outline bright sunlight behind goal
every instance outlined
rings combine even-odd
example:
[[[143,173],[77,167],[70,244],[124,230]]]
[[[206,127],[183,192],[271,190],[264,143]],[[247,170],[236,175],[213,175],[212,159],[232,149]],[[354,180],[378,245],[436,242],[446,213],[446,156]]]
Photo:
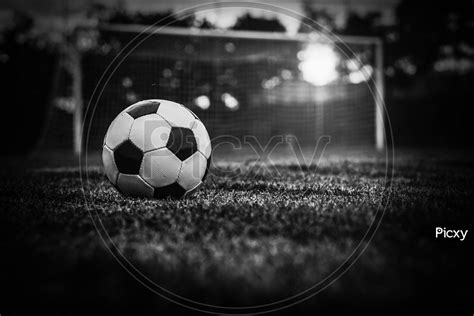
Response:
[[[82,51],[75,77],[80,76],[80,83],[72,86],[81,91],[74,93],[71,104],[56,102],[52,112],[47,143],[56,144],[79,151],[84,140],[79,131],[85,106],[90,102],[98,104],[94,114],[85,125],[90,128],[88,149],[99,149],[107,128],[114,117],[127,106],[139,100],[148,99],[167,99],[184,104],[197,114],[207,127],[211,138],[226,135],[241,139],[250,135],[265,143],[274,136],[291,136],[303,145],[314,146],[321,136],[329,136],[331,146],[361,146],[384,149],[383,118],[383,83],[381,78],[382,46],[377,38],[357,37],[328,38],[317,34],[288,35],[276,33],[204,30],[177,28],[148,28],[136,25],[108,25],[95,32],[81,31],[78,36],[79,44],[96,48]],[[92,100],[93,91],[107,67],[123,48],[127,57],[119,64],[122,54],[113,65],[114,71],[105,74],[111,78],[96,91],[104,90]],[[126,45],[139,35],[139,40]],[[65,138],[58,141],[55,137]]]

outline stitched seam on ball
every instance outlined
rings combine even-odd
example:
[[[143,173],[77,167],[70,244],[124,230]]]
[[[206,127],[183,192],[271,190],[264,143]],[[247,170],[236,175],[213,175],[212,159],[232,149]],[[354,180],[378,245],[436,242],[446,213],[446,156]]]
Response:
[[[160,149],[167,148],[165,144],[164,146],[158,147],[145,151],[143,151],[143,154],[149,153],[149,152]]]
[[[149,187],[154,190],[154,187],[150,184],[139,174],[136,175],[140,178],[140,180],[144,182],[144,184],[148,186]]]
[[[158,113],[155,113],[162,118],[168,125],[169,123],[170,128],[174,127],[172,126],[174,125],[170,122],[163,116]]]
[[[197,152],[198,152],[203,155],[206,160],[211,158],[212,153],[212,149],[209,155],[209,157],[206,157],[205,153],[204,153],[198,149]]]
[[[183,161],[181,161],[180,166],[180,167],[177,178],[176,178],[175,182],[178,182],[180,178],[182,171],[183,165]]]
[[[130,136],[132,128],[135,122],[135,120],[132,116],[133,121],[129,128],[127,136],[127,139],[131,141]],[[130,116],[128,113],[126,114]],[[132,142],[133,144],[133,141]]]

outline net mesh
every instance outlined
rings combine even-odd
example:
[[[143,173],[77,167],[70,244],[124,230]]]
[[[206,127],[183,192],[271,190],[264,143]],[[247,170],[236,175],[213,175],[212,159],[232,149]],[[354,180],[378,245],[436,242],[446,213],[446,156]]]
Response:
[[[101,30],[97,48],[82,55],[83,91],[84,105],[97,103],[94,114],[87,117],[88,141],[88,150],[99,149],[108,126],[118,113],[134,102],[145,99],[167,99],[181,103],[190,108],[205,124],[212,139],[226,134],[241,139],[249,134],[265,144],[273,136],[292,136],[303,145],[314,145],[321,136],[330,136],[331,146],[375,146],[375,100],[371,92],[373,88],[371,80],[373,64],[374,46],[366,44],[352,44],[333,42],[331,47],[338,59],[336,66],[338,77],[324,84],[316,84],[306,81],[301,66],[301,52],[318,41],[309,37],[305,40],[242,37],[221,35],[205,36],[191,33],[182,35],[155,33],[146,35],[125,50],[127,57],[114,59],[119,51],[135,38],[139,33],[115,30]],[[49,124],[50,130],[47,136],[49,146],[66,147],[72,148],[72,112],[67,107],[55,106],[51,117],[58,120]],[[99,87],[99,80],[110,63],[114,71],[105,72],[109,80]],[[309,70],[318,75],[318,65],[324,66],[324,60],[316,64]],[[362,79],[352,80],[357,71],[363,75]],[[90,99],[97,87],[95,99]]]

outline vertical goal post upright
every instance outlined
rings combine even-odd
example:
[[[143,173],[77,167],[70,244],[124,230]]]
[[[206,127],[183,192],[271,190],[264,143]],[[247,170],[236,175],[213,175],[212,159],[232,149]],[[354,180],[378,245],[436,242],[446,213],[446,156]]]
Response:
[[[83,102],[83,81],[81,55],[79,51],[73,48],[74,49],[70,49],[70,55],[72,63],[72,76],[73,80],[72,85],[72,96],[74,101],[73,122],[73,150],[75,155],[80,155],[82,151],[82,134],[83,112],[84,105]]]
[[[197,40],[206,38],[211,39],[248,40],[260,40],[282,42],[280,41],[309,43],[316,42],[330,42],[334,37],[341,45],[365,45],[373,47],[374,51],[373,89],[371,91],[374,100],[373,129],[374,148],[380,151],[385,148],[384,115],[385,117],[384,100],[383,41],[377,37],[339,35],[332,37],[310,33],[304,33],[292,34],[271,32],[251,31],[219,30],[200,29],[196,28],[164,27],[152,27],[141,25],[104,24],[99,26],[100,31],[121,33],[132,35],[145,34],[145,36],[159,35],[177,37],[189,37]],[[83,95],[83,90],[82,81],[84,77],[81,62],[81,56],[78,51],[75,60],[73,87],[73,96],[75,100],[75,109],[73,113],[73,149],[76,154],[80,154],[83,144],[81,132],[82,128],[83,112],[84,102],[87,103]]]
[[[384,150],[386,148],[385,127],[385,115],[386,111],[385,106],[385,94],[384,71],[384,60],[383,41],[379,38],[375,38],[375,46],[376,44],[375,53],[375,63],[376,67],[375,72],[375,86],[376,88],[374,92],[375,94],[375,145],[377,150],[380,151]]]

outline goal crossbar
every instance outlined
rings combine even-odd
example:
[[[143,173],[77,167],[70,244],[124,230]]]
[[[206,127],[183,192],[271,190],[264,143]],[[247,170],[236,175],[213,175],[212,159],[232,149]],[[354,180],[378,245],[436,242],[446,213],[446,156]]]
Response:
[[[305,42],[318,40],[319,41],[335,41],[350,44],[379,45],[381,41],[380,37],[341,35],[327,35],[323,33],[303,33],[291,34],[279,32],[247,31],[220,29],[201,29],[193,27],[189,28],[165,26],[148,26],[136,24],[103,24],[98,27],[102,30],[140,34],[151,34],[177,36],[188,36],[228,38],[264,40],[279,41],[292,41]]]

